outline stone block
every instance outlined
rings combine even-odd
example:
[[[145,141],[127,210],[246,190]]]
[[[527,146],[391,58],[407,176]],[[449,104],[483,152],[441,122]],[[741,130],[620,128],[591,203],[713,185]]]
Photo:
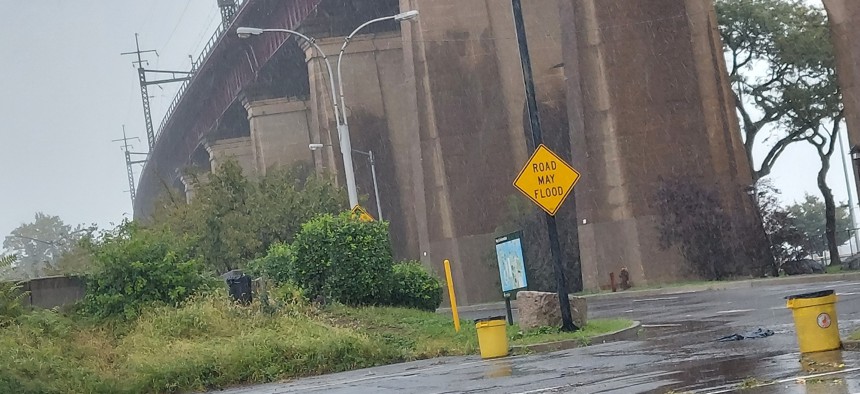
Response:
[[[515,302],[518,314],[518,323],[521,329],[528,330],[545,326],[561,326],[561,311],[557,293],[529,291],[523,291],[517,293]],[[585,298],[570,296],[571,313],[574,324],[580,327],[584,327],[587,323],[587,302]]]

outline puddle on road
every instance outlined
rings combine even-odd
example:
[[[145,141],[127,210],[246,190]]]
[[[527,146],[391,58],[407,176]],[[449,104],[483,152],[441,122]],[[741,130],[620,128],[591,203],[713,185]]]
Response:
[[[510,377],[514,375],[514,368],[512,363],[508,360],[490,360],[489,362],[490,364],[484,374],[484,378],[493,378]]]
[[[844,353],[840,351],[807,354],[798,357],[798,353],[757,355],[745,357],[733,357],[718,361],[704,360],[683,365],[677,375],[672,376],[680,382],[660,388],[662,392],[720,393],[737,391],[743,389],[744,393],[762,394],[767,393],[799,393],[814,394],[822,393],[846,394],[856,392],[860,387],[860,375],[855,371],[844,374],[837,373],[847,369],[847,364],[856,365],[858,357],[856,353]]]
[[[676,383],[666,387],[666,391],[673,390],[680,392],[693,391],[711,387],[718,387],[738,382],[755,376],[768,376],[778,371],[795,370],[798,366],[796,357],[785,357],[777,352],[752,355],[745,357],[727,357],[722,359],[704,358],[696,360],[689,360],[674,366],[676,374],[672,376]]]

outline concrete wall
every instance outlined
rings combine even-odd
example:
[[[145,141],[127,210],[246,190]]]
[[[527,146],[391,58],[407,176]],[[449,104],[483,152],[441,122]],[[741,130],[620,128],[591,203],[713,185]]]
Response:
[[[493,249],[496,229],[506,219],[508,198],[518,193],[510,184],[528,157],[523,120],[524,97],[522,75],[509,4],[474,0],[450,1],[426,0],[401,0],[401,10],[418,9],[422,15],[416,22],[403,25],[405,86],[402,98],[415,110],[404,113],[410,132],[416,134],[419,142],[411,148],[413,189],[419,240],[423,260],[441,272],[441,261],[451,259],[459,303],[472,304],[501,298]],[[553,74],[553,66],[561,64],[560,35],[557,0],[537,0],[529,2],[525,10],[536,77],[542,81]]]
[[[563,0],[565,36],[565,57],[574,163],[585,175],[575,192],[585,288],[594,289],[608,285],[610,272],[618,273],[622,267],[629,268],[633,282],[641,285],[680,279],[688,276],[683,258],[676,249],[662,250],[656,225],[660,219],[653,202],[662,179],[680,177],[719,191],[721,207],[740,216],[752,214],[751,201],[742,191],[751,183],[750,168],[743,153],[735,112],[732,105],[713,5],[707,0],[657,0],[646,2],[635,0]],[[734,259],[745,259],[738,246]]]
[[[30,293],[25,299],[25,304],[30,306],[49,309],[50,308],[72,305],[83,298],[85,294],[85,285],[83,279],[78,277],[50,277],[30,280],[22,284],[22,290]]]
[[[311,162],[311,152],[308,146],[311,140],[310,135],[309,119],[310,113],[307,102],[288,98],[278,98],[245,102],[244,106],[247,111],[249,124],[253,158],[257,173],[264,176],[269,168],[274,167],[287,166],[299,161]]]

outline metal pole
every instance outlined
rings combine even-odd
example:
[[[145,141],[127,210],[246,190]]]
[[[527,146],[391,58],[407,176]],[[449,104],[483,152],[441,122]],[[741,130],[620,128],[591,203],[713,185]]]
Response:
[[[841,161],[844,173],[846,186],[846,191],[848,195],[848,204],[849,216],[851,223],[851,229],[855,228],[857,224],[855,221],[853,193],[852,193],[850,181],[849,168],[845,159],[849,155],[845,153],[842,136],[842,133],[838,133],[838,140],[840,147],[840,151],[842,154]],[[851,246],[851,253],[854,254],[855,245],[860,249],[860,235],[855,231],[853,236],[854,240],[853,246],[849,238],[849,246]],[[849,231],[849,237],[850,235],[850,230]]]
[[[345,51],[351,40],[360,30],[369,25],[378,22],[395,19],[395,16],[376,18],[361,25],[353,31],[350,35],[346,37],[339,54],[337,68],[337,75],[341,108],[342,118],[338,125],[338,132],[342,156],[344,163],[344,174],[346,179],[349,202],[352,208],[359,204],[358,203],[353,161],[351,155],[352,150],[350,136],[343,83],[342,72],[342,62]]]
[[[506,314],[508,325],[514,325],[512,313],[511,298],[510,293],[504,293],[506,312]]]
[[[369,161],[371,166],[373,182],[377,207],[378,214],[378,218],[381,222],[383,220],[380,197],[377,180],[377,177],[375,169],[375,159],[372,150],[368,150]]]
[[[460,323],[458,311],[454,286],[452,276],[450,264],[449,260],[445,259],[443,263],[449,294],[449,299],[451,307],[452,313],[453,322],[455,331],[460,332]]]
[[[535,94],[535,89],[525,28],[520,0],[512,0],[514,20],[522,65],[533,142],[535,147],[543,142],[539,111],[537,105]],[[574,331],[579,329],[572,321],[568,291],[561,258],[561,251],[556,221],[555,217],[547,213],[546,218],[550,247],[557,284],[557,291],[561,310],[562,324],[561,331]]]

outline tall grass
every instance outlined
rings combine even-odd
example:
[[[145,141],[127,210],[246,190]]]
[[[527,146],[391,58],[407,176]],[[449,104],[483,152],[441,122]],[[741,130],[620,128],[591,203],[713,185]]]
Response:
[[[306,305],[288,293],[273,308],[265,308],[258,304],[247,307],[235,306],[223,295],[193,298],[179,308],[161,307],[147,310],[135,321],[107,321],[43,310],[20,316],[14,323],[0,329],[0,393],[164,393],[198,391],[237,385],[268,382],[438,356],[476,354],[478,349],[474,325],[465,324],[459,333],[454,332],[449,318],[432,313],[396,308],[353,308],[335,306],[319,309]]]

